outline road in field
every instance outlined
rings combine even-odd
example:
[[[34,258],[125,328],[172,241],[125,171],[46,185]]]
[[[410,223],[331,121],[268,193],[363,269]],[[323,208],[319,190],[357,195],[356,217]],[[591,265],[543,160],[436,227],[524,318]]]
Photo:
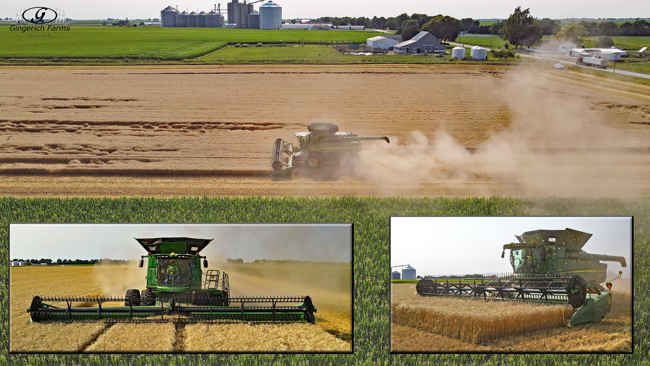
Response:
[[[578,75],[482,65],[394,65],[302,66],[0,67],[5,86],[0,92],[0,191],[10,196],[188,196],[383,195],[423,196],[432,195],[633,195],[650,193],[650,92],[648,87]],[[335,122],[343,130],[363,135],[388,135],[392,142],[364,141],[360,165],[355,176],[332,179],[299,177],[287,183],[269,179],[271,147],[277,137],[296,142],[293,134],[315,121]]]

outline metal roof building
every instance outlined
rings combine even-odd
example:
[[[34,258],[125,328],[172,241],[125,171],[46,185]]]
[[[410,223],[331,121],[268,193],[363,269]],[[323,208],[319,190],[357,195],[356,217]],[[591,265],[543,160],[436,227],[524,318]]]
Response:
[[[367,38],[367,46],[375,50],[387,50],[392,48],[401,42],[395,39],[382,36],[375,36],[377,37]]]
[[[441,44],[439,40],[429,32],[422,31],[410,40],[396,44],[393,48],[395,53],[406,54],[431,53],[445,53],[445,46]]]

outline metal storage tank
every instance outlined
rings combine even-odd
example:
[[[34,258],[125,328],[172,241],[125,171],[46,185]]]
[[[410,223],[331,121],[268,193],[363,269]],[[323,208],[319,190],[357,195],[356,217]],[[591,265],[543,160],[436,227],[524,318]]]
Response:
[[[205,16],[206,27],[216,28],[220,27],[223,23],[223,17],[218,13],[213,10]]]
[[[259,12],[257,11],[252,11],[248,16],[248,28],[253,29],[260,29],[260,19]]]
[[[401,279],[401,276],[399,271],[393,271],[391,277],[392,280],[397,280]]]
[[[260,17],[260,29],[281,29],[282,25],[282,8],[276,4],[272,1],[268,1],[268,2],[261,6],[259,11]]]
[[[206,27],[206,13],[203,11],[196,15],[196,27]]]
[[[191,13],[187,15],[187,27],[196,27],[197,25],[197,16],[196,12],[191,12]]]
[[[454,47],[452,50],[452,60],[453,58],[460,59],[464,59],[465,55],[465,48],[463,47],[457,46],[459,47]]]
[[[162,10],[161,13],[161,21],[162,27],[174,27],[178,26],[178,10],[170,6],[168,6],[168,7]]]
[[[241,8],[239,3],[238,0],[233,0],[233,1],[227,4],[227,7],[228,23],[234,24],[233,23],[239,24],[241,23],[240,18],[240,12]]]
[[[415,280],[416,278],[416,272],[415,268],[409,266],[402,268],[402,279],[407,280]]]
[[[471,48],[470,55],[473,59],[478,60],[485,60],[486,58],[486,52],[487,52],[486,48],[484,48],[480,46],[476,46]]]
[[[186,11],[182,11],[178,16],[178,22],[177,26],[180,27],[187,27],[187,15],[188,15]]]

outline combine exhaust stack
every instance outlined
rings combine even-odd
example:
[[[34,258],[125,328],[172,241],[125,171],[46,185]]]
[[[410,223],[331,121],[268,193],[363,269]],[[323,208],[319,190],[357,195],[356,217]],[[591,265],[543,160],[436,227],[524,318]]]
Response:
[[[274,171],[273,177],[286,177],[291,175],[295,163],[311,170],[320,170],[330,166],[339,168],[353,163],[358,156],[362,140],[381,140],[391,143],[387,136],[359,136],[349,132],[338,132],[338,126],[331,123],[313,123],[308,126],[309,132],[299,132],[295,134],[299,141],[299,148],[295,150],[292,144],[281,139],[276,140],[273,148],[271,165]]]
[[[199,254],[212,240],[189,238],[142,238],[137,240],[149,254],[141,256],[140,268],[147,262],[146,288],[141,291],[134,289],[127,290],[124,297],[94,297],[34,296],[30,306],[27,310],[33,322],[52,321],[102,321],[121,322],[128,321],[221,322],[227,321],[304,322],[316,323],[314,315],[317,311],[309,296],[291,296],[231,297],[229,289],[229,276],[217,270],[208,270],[202,280],[201,261],[207,267],[206,257]],[[119,301],[123,306],[105,305]]]

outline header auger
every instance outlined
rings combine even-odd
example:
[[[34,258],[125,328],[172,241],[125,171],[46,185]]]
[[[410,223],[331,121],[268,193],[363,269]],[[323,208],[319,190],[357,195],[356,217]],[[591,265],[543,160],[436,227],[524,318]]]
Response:
[[[294,148],[293,144],[278,138],[274,144],[271,165],[274,171],[273,177],[290,177],[295,166],[300,165],[311,171],[316,171],[331,168],[344,168],[352,164],[357,157],[363,140],[382,140],[390,143],[389,137],[384,136],[364,137],[348,132],[338,132],[338,126],[331,123],[311,123],[308,127],[308,132],[300,132],[294,133],[299,142],[299,148]]]
[[[607,265],[599,261],[615,261],[626,267],[625,257],[591,254],[580,250],[592,235],[567,228],[563,230],[538,230],[526,232],[516,237],[519,242],[503,245],[502,259],[506,249],[510,250],[510,260],[514,273],[466,276],[456,276],[445,278],[426,278],[419,281],[416,287],[418,294],[424,296],[448,296],[499,301],[511,301],[544,304],[570,304],[576,311],[567,323],[568,326],[599,322],[610,312],[612,299],[611,281],[606,283],[607,290],[599,285],[606,280]]]
[[[201,258],[206,269],[208,265],[206,257],[199,254],[212,240],[189,238],[148,238],[137,240],[147,252],[140,261],[140,268],[147,262],[146,288],[141,291],[134,289],[127,290],[124,297],[103,297],[35,296],[28,311],[33,322],[48,321],[95,321],[104,320],[117,322],[128,321],[220,322],[228,321],[297,322],[305,321],[314,324],[316,310],[309,296],[282,296],[230,297],[229,276],[217,270],[208,270],[204,275],[201,269]],[[65,302],[65,306],[57,307],[43,302]],[[104,306],[104,303],[123,302],[125,306]],[[89,303],[97,306],[88,307]]]

